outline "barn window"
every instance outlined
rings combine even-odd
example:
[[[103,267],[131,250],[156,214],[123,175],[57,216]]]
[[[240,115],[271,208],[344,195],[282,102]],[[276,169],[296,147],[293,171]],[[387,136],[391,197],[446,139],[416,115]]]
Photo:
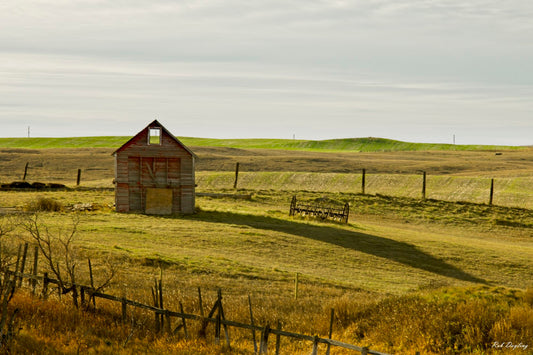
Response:
[[[149,131],[148,140],[148,144],[155,145],[160,145],[161,143],[161,128],[150,128]]]

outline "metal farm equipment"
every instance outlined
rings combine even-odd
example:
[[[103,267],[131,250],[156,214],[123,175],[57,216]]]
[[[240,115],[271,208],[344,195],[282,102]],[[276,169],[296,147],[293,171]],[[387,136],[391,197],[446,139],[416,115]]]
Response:
[[[344,223],[348,223],[349,209],[349,204],[345,202],[344,208],[333,207],[329,206],[324,206],[317,203],[314,204],[310,203],[302,203],[297,201],[296,196],[293,196],[291,203],[289,216],[294,216],[295,214],[299,214],[303,216],[309,216],[322,219],[324,220],[328,218],[334,220]]]

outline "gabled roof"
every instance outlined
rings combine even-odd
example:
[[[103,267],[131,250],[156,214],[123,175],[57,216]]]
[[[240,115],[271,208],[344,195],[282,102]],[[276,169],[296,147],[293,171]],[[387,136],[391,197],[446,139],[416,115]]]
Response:
[[[112,153],[112,155],[114,155],[125,148],[129,143],[135,139],[145,131],[151,128],[152,128],[156,127],[161,129],[165,134],[175,141],[178,145],[184,149],[195,158],[197,158],[197,156],[186,146],[180,141],[171,133],[160,123],[156,120],[152,122],[142,130],[130,139],[124,144],[122,146]]]

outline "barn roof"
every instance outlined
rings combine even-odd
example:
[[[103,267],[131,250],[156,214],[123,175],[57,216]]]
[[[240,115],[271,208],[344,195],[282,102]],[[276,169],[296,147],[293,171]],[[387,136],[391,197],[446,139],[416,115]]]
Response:
[[[122,146],[112,153],[112,156],[116,154],[127,147],[130,142],[134,140],[137,136],[141,135],[144,131],[148,130],[148,129],[156,127],[161,129],[164,133],[172,139],[180,146],[195,158],[197,158],[197,156],[186,146],[180,141],[171,133],[160,123],[159,124],[158,120],[155,120],[152,122],[142,130],[130,139],[124,144]]]

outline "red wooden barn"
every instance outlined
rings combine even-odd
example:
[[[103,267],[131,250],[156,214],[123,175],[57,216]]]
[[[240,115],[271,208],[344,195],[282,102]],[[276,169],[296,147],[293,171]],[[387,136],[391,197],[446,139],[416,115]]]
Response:
[[[156,120],[155,120],[113,153],[115,157],[115,203],[117,212],[139,212],[149,214],[193,213],[195,206],[195,154],[182,143]]]

